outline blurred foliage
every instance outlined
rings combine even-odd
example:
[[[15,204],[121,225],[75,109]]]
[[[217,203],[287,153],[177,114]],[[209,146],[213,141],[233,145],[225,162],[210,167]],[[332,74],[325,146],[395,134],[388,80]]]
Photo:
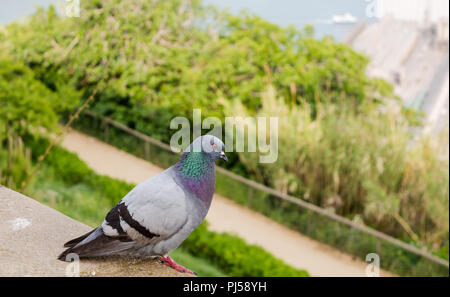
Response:
[[[440,147],[448,147],[448,131],[436,137],[420,137],[413,145],[406,121],[388,107],[384,112],[376,108],[368,109],[363,113],[354,112],[351,108],[338,108],[334,105],[319,104],[315,116],[311,116],[311,110],[307,105],[300,108],[284,104],[283,99],[278,96],[273,87],[269,86],[263,97],[263,106],[256,116],[277,117],[279,129],[278,140],[279,149],[277,162],[270,164],[262,164],[258,162],[259,154],[245,152],[239,154],[239,159],[255,179],[281,191],[303,199],[402,239],[435,248],[447,240],[449,235],[449,166],[448,157],[440,157],[438,153]],[[245,117],[251,113],[237,100],[225,107],[229,113]],[[248,131],[258,131],[256,126]]]
[[[199,277],[205,276],[212,277],[226,277],[227,275],[214,265],[208,260],[202,257],[202,255],[198,256],[194,256],[183,248],[179,247],[171,252],[170,255],[177,263],[181,263],[182,266],[191,268]]]
[[[0,183],[14,190],[19,189],[31,171],[32,164],[31,157],[31,152],[29,148],[25,147],[21,138],[16,136],[9,136],[7,141],[3,146],[0,141]]]
[[[309,275],[306,271],[296,269],[285,264],[283,261],[276,258],[259,246],[247,244],[243,239],[227,233],[218,233],[209,231],[207,227],[207,222],[204,222],[183,242],[182,247],[194,255],[205,257],[209,259],[221,269],[231,276],[242,277],[258,276],[263,277],[279,276],[288,277],[304,277]]]
[[[449,242],[447,241],[443,247],[442,245],[442,247],[437,253],[438,256],[447,260],[448,262],[449,258]]]
[[[57,128],[57,117],[56,113],[57,105],[57,98],[43,83],[35,79],[33,72],[21,62],[15,61],[0,51],[0,142],[4,142],[9,136],[13,135],[22,136],[26,134],[40,134],[36,127],[46,128],[53,131]]]
[[[226,12],[202,5],[201,1],[193,0],[147,1],[87,0],[81,2],[83,12],[80,18],[59,18],[52,7],[47,11],[40,10],[25,23],[8,25],[5,35],[10,53],[34,69],[38,78],[52,89],[65,89],[65,95],[75,88],[85,92],[100,82],[99,98],[94,105],[94,110],[167,142],[175,131],[168,131],[168,123],[175,115],[192,118],[192,108],[201,108],[205,116],[215,115],[221,118],[225,116],[220,98],[238,99],[252,112],[259,110],[262,104],[261,97],[267,82],[271,82],[281,93],[288,103],[293,105],[307,103],[314,105],[318,102],[335,103],[349,102],[348,106],[358,110],[366,102],[380,102],[385,97],[393,97],[391,86],[379,79],[368,78],[364,73],[369,59],[355,52],[347,45],[336,43],[330,38],[313,40],[310,28],[300,31],[292,27],[282,28],[255,16],[245,14],[234,16]]]

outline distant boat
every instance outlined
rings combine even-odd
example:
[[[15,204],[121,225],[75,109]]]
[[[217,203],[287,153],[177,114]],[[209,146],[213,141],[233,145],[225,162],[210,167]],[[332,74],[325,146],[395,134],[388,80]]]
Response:
[[[332,18],[333,23],[340,24],[352,24],[357,22],[357,18],[348,12],[342,15],[333,15]]]

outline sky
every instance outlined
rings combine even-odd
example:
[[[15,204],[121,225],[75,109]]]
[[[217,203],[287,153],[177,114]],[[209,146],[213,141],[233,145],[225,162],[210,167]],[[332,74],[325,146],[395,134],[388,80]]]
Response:
[[[365,20],[370,21],[371,18],[367,17],[365,12],[367,5],[366,0],[321,0],[317,1],[303,0],[203,0],[205,4],[213,4],[223,8],[228,7],[233,13],[237,13],[243,9],[247,9],[251,12],[257,14],[266,19],[282,26],[286,26],[291,24],[301,28],[307,24],[311,24],[316,27],[317,37],[320,37],[326,34],[330,34],[340,38],[342,37],[351,29],[352,25],[338,25],[332,24],[332,16],[336,14],[344,14],[348,12],[355,16],[359,20]],[[65,3],[65,0],[0,0],[0,24],[6,24],[12,21],[33,13],[38,6],[47,6],[52,3],[57,6]]]
[[[355,17],[357,21],[371,22],[376,20],[377,15],[392,14],[400,18],[422,20],[428,5],[429,17],[436,19],[443,16],[448,19],[449,0],[314,0],[202,0],[207,4],[212,4],[224,8],[229,8],[231,12],[238,13],[243,8],[281,26],[293,25],[301,29],[308,24],[312,24],[315,28],[317,39],[327,34],[332,35],[339,40],[346,36],[355,24],[337,24],[332,21],[334,15],[343,15],[348,13]],[[6,24],[14,20],[19,19],[34,12],[38,6],[47,6],[51,4],[58,6],[63,6],[66,0],[0,0],[0,24]]]

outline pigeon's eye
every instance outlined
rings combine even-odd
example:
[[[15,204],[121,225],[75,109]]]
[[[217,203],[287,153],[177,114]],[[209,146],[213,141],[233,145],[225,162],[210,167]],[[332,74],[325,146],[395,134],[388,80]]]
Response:
[[[212,148],[215,149],[216,149],[217,145],[214,143],[213,145],[212,143]]]

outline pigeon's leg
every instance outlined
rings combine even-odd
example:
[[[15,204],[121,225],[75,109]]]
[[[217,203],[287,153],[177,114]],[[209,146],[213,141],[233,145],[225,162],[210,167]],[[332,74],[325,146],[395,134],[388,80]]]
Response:
[[[163,264],[168,266],[180,272],[194,274],[196,275],[196,273],[176,263],[170,256],[166,255],[167,256],[158,257],[157,260],[161,261]]]

